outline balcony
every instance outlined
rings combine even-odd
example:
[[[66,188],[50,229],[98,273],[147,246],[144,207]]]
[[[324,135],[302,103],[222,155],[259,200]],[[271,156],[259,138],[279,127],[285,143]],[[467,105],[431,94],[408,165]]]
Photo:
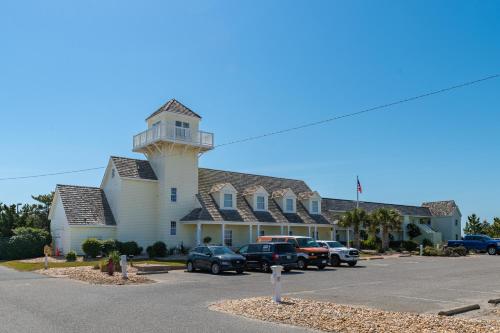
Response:
[[[146,147],[153,144],[161,142],[175,143],[197,147],[202,151],[212,150],[214,146],[214,137],[213,133],[198,131],[192,131],[191,129],[179,127],[169,124],[160,124],[150,128],[147,130],[138,134],[133,137],[133,151],[138,152],[142,151]]]

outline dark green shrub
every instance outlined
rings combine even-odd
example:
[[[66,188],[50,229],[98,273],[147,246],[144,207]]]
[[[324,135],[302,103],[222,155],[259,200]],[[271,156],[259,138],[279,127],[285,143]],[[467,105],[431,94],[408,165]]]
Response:
[[[73,262],[77,260],[77,256],[76,252],[72,251],[69,251],[66,255],[66,261],[71,262]]]
[[[105,255],[107,255],[113,251],[115,251],[119,250],[119,242],[116,240],[112,239],[108,239],[101,242],[102,246],[102,253]]]
[[[436,249],[436,248],[428,246],[424,248],[423,253],[424,256],[438,256],[442,254]]]
[[[14,235],[18,236],[23,235],[31,235],[40,240],[44,242],[44,245],[50,245],[52,241],[52,239],[51,235],[47,230],[43,229],[28,227],[18,227],[13,230]]]
[[[423,244],[424,248],[429,246],[432,247],[434,246],[433,242],[427,239],[423,239],[422,242],[422,246]]]
[[[402,249],[403,249],[410,252],[417,250],[418,246],[419,246],[416,242],[412,241],[402,241],[401,244]]]
[[[390,241],[389,244],[389,248],[395,250],[399,250],[397,251],[401,250],[402,246],[402,241]]]
[[[36,236],[38,235],[28,234],[22,234],[20,235],[16,235],[10,238],[5,246],[5,248],[2,252],[3,259],[7,259],[11,260],[31,258],[44,256],[43,249],[46,244],[46,239],[41,239]]]
[[[87,238],[82,244],[82,249],[85,254],[90,257],[93,258],[97,257],[101,252],[102,250],[102,242],[99,240],[95,238]]]
[[[166,257],[167,255],[167,247],[165,243],[161,241],[154,243],[153,246],[152,245],[155,256],[156,257]]]
[[[131,241],[127,242],[118,242],[118,250],[121,254],[128,255],[128,256],[132,255],[136,256],[141,254],[143,250],[143,248],[138,246],[138,244],[134,241]]]
[[[367,240],[363,241],[361,241],[361,245],[362,249],[366,249],[375,250],[379,248],[381,244],[381,242],[379,238],[377,238],[369,237]]]
[[[407,230],[408,234],[411,239],[415,238],[421,235],[421,233],[420,228],[416,225],[417,224],[411,223],[407,225]]]
[[[204,237],[203,242],[205,244],[210,244],[212,240],[213,239],[209,236],[205,236],[207,237]]]
[[[155,254],[152,246],[148,246],[146,249],[146,253],[147,253],[149,258],[151,258],[151,259],[155,257]]]
[[[466,256],[468,252],[468,251],[465,247],[461,246],[457,247],[446,247],[443,252],[443,255],[446,256],[456,257],[461,256]]]

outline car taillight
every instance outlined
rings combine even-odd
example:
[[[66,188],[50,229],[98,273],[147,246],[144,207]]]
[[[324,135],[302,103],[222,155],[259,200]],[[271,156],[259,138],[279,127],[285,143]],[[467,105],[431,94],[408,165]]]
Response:
[[[280,257],[279,255],[275,253],[274,255],[273,253],[272,260],[274,261],[278,261]]]

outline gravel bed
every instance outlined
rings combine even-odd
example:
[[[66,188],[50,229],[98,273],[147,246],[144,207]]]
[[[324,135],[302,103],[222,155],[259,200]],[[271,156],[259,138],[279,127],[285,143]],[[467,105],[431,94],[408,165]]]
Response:
[[[225,301],[212,305],[210,309],[255,319],[304,327],[329,332],[353,332],[360,333],[391,332],[409,332],[413,333],[428,332],[461,332],[473,333],[480,332],[500,332],[500,320],[480,320],[445,317],[429,314],[423,314],[392,312],[372,309],[356,306],[342,305],[329,302],[323,302],[292,298],[284,298],[282,304],[274,304],[269,297],[260,297],[245,299]]]
[[[52,268],[45,270],[37,270],[38,273],[55,277],[68,278],[82,281],[94,284],[119,285],[132,284],[154,283],[154,281],[143,276],[137,275],[137,269],[129,266],[128,273],[128,279],[123,279],[120,272],[116,272],[112,277],[106,273],[102,272],[98,269],[94,269],[89,266],[83,266],[81,267],[57,268]]]

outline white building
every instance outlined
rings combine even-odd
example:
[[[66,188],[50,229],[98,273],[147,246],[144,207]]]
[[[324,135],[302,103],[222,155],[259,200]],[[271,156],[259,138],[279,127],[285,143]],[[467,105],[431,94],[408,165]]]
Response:
[[[258,235],[281,234],[307,235],[324,239],[335,238],[338,234],[332,217],[337,213],[333,199],[322,199],[319,193],[310,189],[304,181],[201,168],[197,166],[199,157],[214,148],[214,134],[199,130],[200,116],[176,100],[170,100],[145,120],[149,129],[133,137],[133,151],[146,155],[146,160],[111,156],[99,188],[64,185],[57,185],[50,214],[52,235],[56,247],[64,253],[73,250],[81,254],[81,244],[86,238],[115,239],[122,241],[135,241],[144,248],[158,241],[163,241],[170,247],[182,244],[191,247],[201,243],[205,237],[210,237],[212,243],[223,243],[229,246],[239,246],[255,240]],[[433,215],[431,207],[438,204],[430,203],[423,217],[431,218],[430,227],[442,232],[443,238],[454,238],[455,230],[448,216]],[[417,215],[405,215],[405,224],[413,218],[421,218]],[[460,221],[458,207],[454,216]]]

